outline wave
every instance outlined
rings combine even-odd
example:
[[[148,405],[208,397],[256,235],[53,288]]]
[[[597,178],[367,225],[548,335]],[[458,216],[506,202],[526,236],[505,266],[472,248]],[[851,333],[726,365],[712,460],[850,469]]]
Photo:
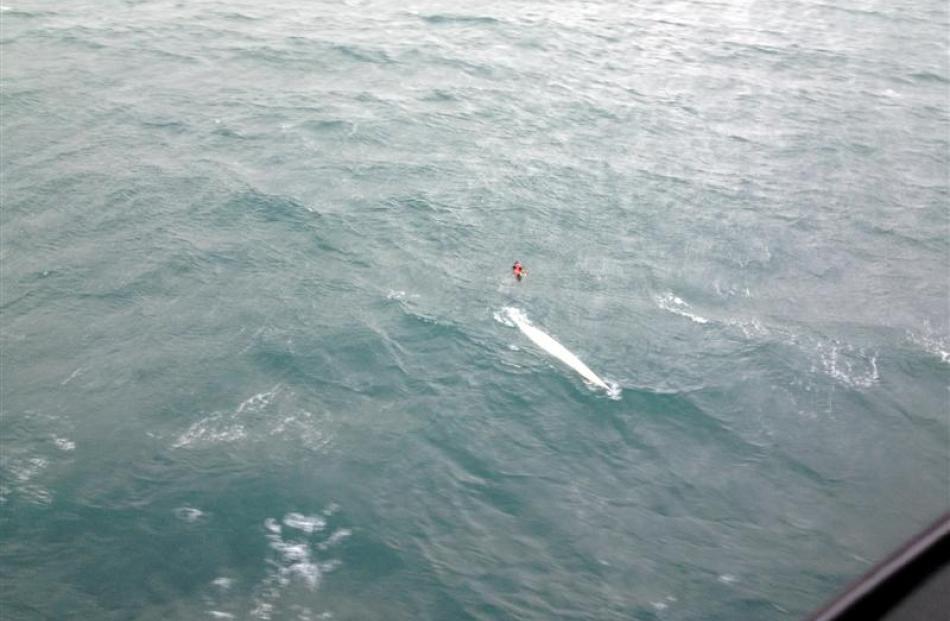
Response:
[[[40,17],[56,15],[55,11],[34,10],[30,10],[4,5],[0,5],[0,13],[5,14],[5,17],[10,17],[14,16],[21,17]]]
[[[331,49],[343,56],[356,61],[374,64],[391,64],[395,62],[391,56],[381,49],[373,49],[360,46],[341,44],[331,46]]]
[[[218,12],[213,12],[212,15],[228,20],[248,22],[253,22],[260,21],[264,18],[251,15],[237,11],[220,11]]]
[[[460,101],[460,97],[454,93],[447,89],[439,88],[435,88],[420,99],[423,101],[432,102]]]
[[[574,354],[548,334],[531,324],[524,312],[520,309],[513,307],[505,307],[501,312],[495,314],[495,318],[505,324],[517,328],[539,347],[577,372],[588,384],[605,390],[611,397],[619,398],[620,390],[617,385],[610,385],[595,373]]]
[[[922,71],[911,74],[910,77],[914,80],[928,82],[933,82],[943,84],[950,83],[950,80],[943,76],[929,71]]]
[[[501,23],[499,19],[488,16],[449,14],[433,14],[429,15],[419,15],[420,19],[430,24],[445,25],[496,25]]]

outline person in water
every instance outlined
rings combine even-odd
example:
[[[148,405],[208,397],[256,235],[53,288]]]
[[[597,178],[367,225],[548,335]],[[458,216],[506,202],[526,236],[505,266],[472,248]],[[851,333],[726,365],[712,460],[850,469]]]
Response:
[[[515,262],[512,268],[513,274],[518,281],[521,281],[523,277],[528,273],[523,267],[519,260]]]

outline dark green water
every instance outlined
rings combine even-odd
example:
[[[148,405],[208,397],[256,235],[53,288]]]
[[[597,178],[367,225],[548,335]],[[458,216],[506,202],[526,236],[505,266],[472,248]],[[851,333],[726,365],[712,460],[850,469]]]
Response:
[[[946,2],[814,2],[387,2],[3,2],[0,25],[0,610],[3,619],[545,619],[730,620],[800,618],[950,505],[950,281],[950,79]],[[505,308],[518,309],[614,387],[595,390],[505,319]],[[516,258],[530,270],[520,285],[508,273]]]

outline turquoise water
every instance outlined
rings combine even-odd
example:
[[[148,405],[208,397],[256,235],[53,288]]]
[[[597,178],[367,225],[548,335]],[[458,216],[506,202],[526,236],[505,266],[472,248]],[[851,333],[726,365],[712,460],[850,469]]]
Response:
[[[950,504],[950,312],[948,7],[942,0],[817,2],[438,2],[49,2],[6,0],[0,12],[0,200],[0,611],[5,619],[571,619],[716,620],[801,618]],[[557,340],[610,386],[596,389],[518,329],[511,312]],[[530,271],[521,284],[509,276],[515,258]]]

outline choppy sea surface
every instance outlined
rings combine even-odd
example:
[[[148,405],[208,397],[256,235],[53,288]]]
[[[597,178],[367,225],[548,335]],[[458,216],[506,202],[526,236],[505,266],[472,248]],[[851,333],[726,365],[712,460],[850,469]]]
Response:
[[[942,0],[576,1],[73,1],[1,0],[0,34],[0,612],[4,619],[267,620],[485,619],[696,620],[799,619],[950,505],[950,305],[948,4]],[[592,385],[533,339],[539,329],[585,364],[609,389]],[[520,284],[509,273],[516,258],[529,270]]]

